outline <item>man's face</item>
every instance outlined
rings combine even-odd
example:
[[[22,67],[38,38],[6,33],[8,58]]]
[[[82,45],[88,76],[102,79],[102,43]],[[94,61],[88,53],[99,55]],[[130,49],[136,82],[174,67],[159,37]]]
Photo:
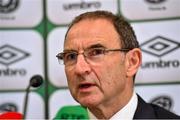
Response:
[[[125,93],[126,89],[126,67],[124,63],[126,58],[124,52],[115,51],[117,52],[109,52],[104,55],[103,59],[95,62],[87,62],[83,54],[79,54],[77,58],[77,63],[71,66],[65,66],[65,71],[67,76],[68,84],[71,93],[75,100],[84,106],[90,107],[94,107],[100,105],[107,105],[112,102],[117,101],[122,98]],[[112,24],[108,21],[104,19],[99,19],[95,20],[84,20],[74,25],[67,34],[67,38],[64,45],[64,50],[74,50],[79,52],[77,53],[81,53],[88,48],[96,46],[102,46],[108,49],[117,49],[121,48],[119,39],[118,34]]]

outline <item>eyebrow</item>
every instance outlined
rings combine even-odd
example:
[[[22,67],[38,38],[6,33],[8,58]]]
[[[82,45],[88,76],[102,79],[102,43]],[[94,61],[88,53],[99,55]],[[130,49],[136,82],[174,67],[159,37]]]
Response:
[[[99,48],[105,48],[102,44],[98,43],[96,44],[90,45],[90,46],[85,49]],[[76,50],[70,49],[67,49],[63,50],[63,52],[78,52]]]
[[[99,44],[94,44],[88,47],[87,49],[96,48],[104,48],[104,46],[102,44],[98,43]]]
[[[76,50],[70,49],[66,49],[68,50],[63,50],[64,54],[66,52],[78,52]]]

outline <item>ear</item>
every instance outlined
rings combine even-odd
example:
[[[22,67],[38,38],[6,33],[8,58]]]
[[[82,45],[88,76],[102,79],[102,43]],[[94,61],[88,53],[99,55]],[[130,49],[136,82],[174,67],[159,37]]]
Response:
[[[128,77],[132,77],[137,73],[138,69],[140,66],[142,62],[142,57],[141,50],[139,48],[135,48],[133,49],[127,53],[126,58],[126,74]]]

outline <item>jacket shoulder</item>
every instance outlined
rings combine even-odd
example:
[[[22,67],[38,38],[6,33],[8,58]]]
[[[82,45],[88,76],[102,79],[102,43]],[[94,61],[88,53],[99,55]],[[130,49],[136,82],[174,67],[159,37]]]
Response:
[[[180,119],[180,116],[177,115],[163,108],[153,104],[149,104],[153,107],[154,111],[156,117],[162,119],[164,118],[169,119],[173,119],[171,118],[176,119]]]
[[[133,119],[180,119],[180,116],[177,115],[161,107],[150,103],[147,103],[138,95],[137,94],[138,98],[138,103],[137,108],[134,115]]]

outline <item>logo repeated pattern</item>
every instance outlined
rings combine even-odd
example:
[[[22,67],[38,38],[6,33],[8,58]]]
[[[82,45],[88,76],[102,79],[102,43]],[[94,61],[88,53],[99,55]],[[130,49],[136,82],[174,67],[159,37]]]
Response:
[[[161,83],[174,82],[178,82],[180,77],[179,71],[180,69],[180,60],[178,56],[178,55],[180,51],[180,35],[180,26],[180,22],[178,21],[170,22],[172,21],[166,21],[162,22],[152,22],[137,24],[132,24],[137,36],[138,40],[139,40],[142,51],[142,62],[141,67],[137,75],[136,79],[136,83],[141,83],[139,84],[147,83],[145,84],[154,83]]]
[[[54,23],[52,24],[60,25],[65,24],[69,24],[73,18],[79,14],[80,14],[87,11],[92,11],[101,9],[102,10],[108,10],[114,12],[112,13],[117,13],[118,11],[117,5],[117,1],[115,0],[96,0],[90,1],[74,0],[72,1],[68,0],[64,0],[58,1],[60,0],[55,0],[52,2],[51,0],[47,0],[47,16],[50,22]]]
[[[0,46],[0,63],[6,66],[10,66],[9,65],[19,61],[23,59],[24,59],[30,55],[30,54],[24,51],[9,45],[2,45],[4,46]]]
[[[180,11],[180,8],[178,7],[180,3],[180,1],[178,0],[121,0],[120,4],[122,15],[124,16],[131,21],[137,21],[141,20],[146,21],[157,20],[162,19],[179,18],[180,16],[180,12],[173,12],[176,11]]]
[[[39,25],[43,18],[43,0],[8,0],[0,0],[0,27],[3,28],[26,28],[37,27],[35,26]]]
[[[7,112],[17,112],[18,110],[18,108],[16,104],[12,103],[2,103],[4,104],[0,104],[0,113]]]
[[[165,38],[161,36],[157,36],[141,44],[142,51],[143,51],[152,55],[159,57],[161,57],[171,52],[172,52],[177,49],[180,48],[180,43],[169,39]]]
[[[1,0],[0,3],[0,13],[4,13],[4,14],[13,12],[14,11],[18,8],[19,4],[19,0]]]
[[[171,110],[173,105],[173,99],[170,97],[166,95],[160,95],[162,96],[157,96],[157,97],[152,99],[150,102],[154,104],[159,105],[161,107],[165,108],[167,110]]]

